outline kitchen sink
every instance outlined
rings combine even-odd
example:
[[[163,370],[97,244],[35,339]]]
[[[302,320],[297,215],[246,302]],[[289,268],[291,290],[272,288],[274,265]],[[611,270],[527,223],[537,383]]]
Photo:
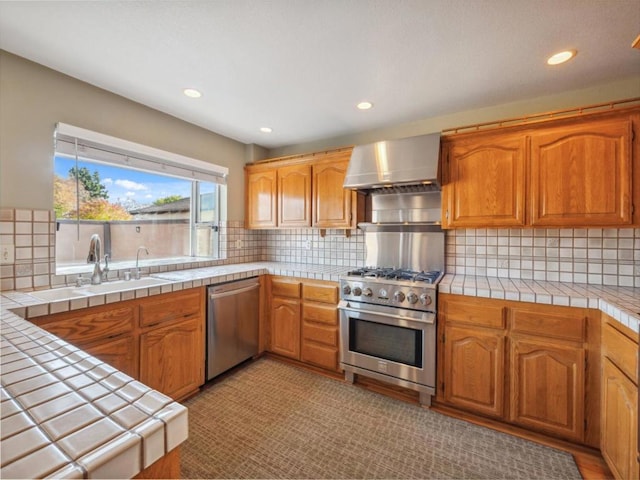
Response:
[[[72,287],[65,287],[48,290],[29,292],[30,295],[40,300],[49,302],[74,299],[94,295],[111,293],[151,287],[165,285],[172,282],[163,279],[148,277],[144,277],[138,280],[134,280],[126,281],[122,280],[104,283],[99,285],[87,285],[80,287],[70,286]]]

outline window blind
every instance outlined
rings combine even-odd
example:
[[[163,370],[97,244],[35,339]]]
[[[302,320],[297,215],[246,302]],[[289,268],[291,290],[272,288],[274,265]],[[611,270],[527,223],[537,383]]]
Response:
[[[228,174],[228,168],[136,143],[62,123],[57,123],[54,135],[55,149],[56,153],[76,157],[76,140],[78,145],[77,154],[79,158],[140,170],[159,173],[185,179],[205,181],[225,185]]]

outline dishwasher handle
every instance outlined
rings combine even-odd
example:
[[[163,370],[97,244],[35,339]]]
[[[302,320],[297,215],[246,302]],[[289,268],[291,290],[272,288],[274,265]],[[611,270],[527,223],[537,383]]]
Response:
[[[226,297],[228,296],[235,295],[253,290],[259,287],[259,283],[255,283],[246,287],[238,289],[234,289],[225,291],[218,293],[209,293],[209,299],[213,300]]]

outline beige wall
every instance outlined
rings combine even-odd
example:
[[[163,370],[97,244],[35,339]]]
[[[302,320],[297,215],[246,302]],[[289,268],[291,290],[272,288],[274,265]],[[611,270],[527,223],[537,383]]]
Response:
[[[0,50],[0,206],[33,209],[53,209],[53,130],[58,121],[224,166],[229,168],[228,189],[228,220],[240,220],[244,219],[244,181],[245,145],[188,123],[6,52]]]
[[[308,153],[346,146],[370,143],[382,140],[389,140],[430,133],[440,132],[445,129],[524,116],[609,102],[619,100],[640,97],[640,75],[610,83],[573,91],[568,91],[557,94],[479,109],[464,111],[444,116],[427,118],[414,122],[348,135],[330,138],[308,143],[286,146],[269,150],[265,158]]]

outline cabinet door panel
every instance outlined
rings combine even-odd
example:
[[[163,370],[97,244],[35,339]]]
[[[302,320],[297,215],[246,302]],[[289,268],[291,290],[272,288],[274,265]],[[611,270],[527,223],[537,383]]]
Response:
[[[447,325],[445,331],[446,338],[444,355],[445,369],[445,377],[444,396],[446,401],[451,404],[487,415],[498,417],[503,416],[504,380],[504,357],[505,341],[504,332],[478,328],[464,328]]]
[[[302,352],[301,357],[302,361],[324,368],[335,371],[338,370],[338,352],[337,348],[334,348],[312,343],[305,343],[302,348]]]
[[[271,316],[271,350],[275,353],[296,359],[300,359],[300,301],[296,299],[281,298],[275,297],[272,299]]]
[[[311,165],[294,165],[292,166],[279,168],[277,172],[278,178],[278,202],[279,212],[278,223],[280,227],[309,227],[311,223]]]
[[[595,121],[571,128],[565,127],[533,135],[531,141],[531,224],[538,226],[600,226],[629,224],[631,220],[631,120]]]
[[[602,420],[601,437],[601,444],[602,454],[616,479],[639,479],[639,470],[636,455],[638,447],[638,434],[637,430],[638,414],[638,387],[616,367],[609,359],[605,358],[603,362]]]
[[[526,139],[522,136],[503,136],[482,137],[473,141],[455,142],[449,145],[447,153],[449,180],[443,191],[446,224],[451,227],[506,226],[520,226],[525,224],[525,183]]]
[[[247,228],[273,228],[277,226],[277,200],[276,196],[277,186],[277,174],[275,169],[255,172],[246,171],[246,218]]]
[[[510,368],[511,391],[510,421],[522,425],[554,434],[575,441],[582,442],[584,435],[585,356],[582,347],[512,338],[511,343]]]
[[[202,318],[196,318],[170,324],[151,330],[141,335],[140,340],[140,380],[147,385],[162,392],[176,400],[194,391],[204,383],[204,322]]]
[[[83,350],[135,379],[138,379],[138,356],[136,350],[136,339],[132,336],[127,336],[82,347]]]
[[[303,333],[303,340],[305,341],[309,340],[313,342],[320,343],[330,347],[338,347],[338,336],[339,336],[337,327],[329,327],[324,325],[320,325],[307,322],[304,322],[302,327]]]
[[[344,181],[347,169],[348,161],[338,161],[340,162],[324,163],[318,164],[313,166],[313,194],[314,198],[313,215],[313,226],[320,228],[351,228],[351,191],[343,188]]]
[[[204,287],[167,294],[142,301],[140,307],[140,325],[144,327],[169,321],[180,320],[196,316],[203,317],[204,301]]]
[[[54,316],[37,318],[33,320],[35,324],[75,345],[82,345],[110,337],[114,337],[128,332],[132,334],[136,317],[136,307],[129,303],[125,306],[121,307],[112,306],[109,310],[105,307],[99,307],[86,311],[81,309],[72,315],[66,313]]]
[[[303,306],[303,319],[334,326],[338,326],[338,312],[337,307],[329,305],[305,303]]]

